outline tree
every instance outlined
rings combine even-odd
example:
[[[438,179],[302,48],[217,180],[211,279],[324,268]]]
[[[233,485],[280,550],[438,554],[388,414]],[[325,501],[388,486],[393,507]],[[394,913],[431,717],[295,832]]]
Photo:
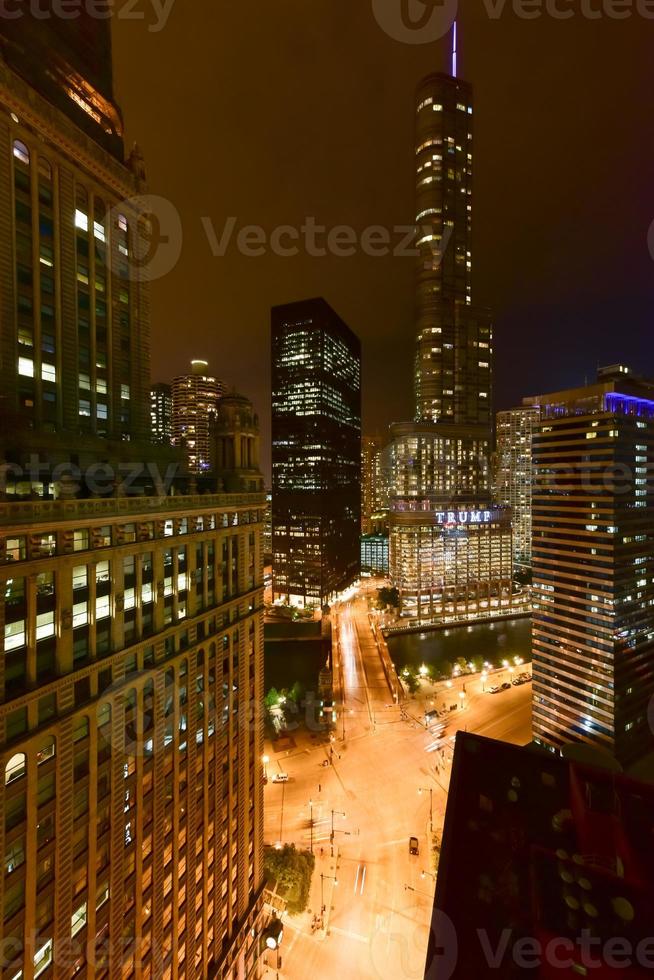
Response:
[[[276,887],[278,892],[287,902],[287,909],[293,915],[304,911],[308,903],[312,876],[315,864],[315,856],[308,851],[297,851],[295,845],[291,844],[278,849],[267,845],[264,851],[264,871],[268,885],[272,888]]]
[[[384,609],[388,607],[395,608],[399,607],[400,601],[400,596],[397,588],[393,588],[383,587],[377,591],[377,605],[379,609]]]

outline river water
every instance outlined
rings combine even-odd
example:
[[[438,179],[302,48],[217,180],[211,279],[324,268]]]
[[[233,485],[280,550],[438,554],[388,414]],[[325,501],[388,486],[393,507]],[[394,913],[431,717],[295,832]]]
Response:
[[[514,620],[437,631],[389,636],[387,642],[391,658],[398,669],[408,666],[417,668],[422,664],[432,665],[438,669],[444,661],[454,665],[460,656],[468,660],[476,656],[498,665],[505,659],[512,661],[516,657],[520,657],[525,661],[530,661],[532,656],[531,631],[531,618],[523,618]]]

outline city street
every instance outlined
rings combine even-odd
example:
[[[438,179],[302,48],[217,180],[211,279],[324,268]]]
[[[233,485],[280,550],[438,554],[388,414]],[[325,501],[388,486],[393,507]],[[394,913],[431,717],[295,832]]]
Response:
[[[333,742],[304,733],[295,737],[294,747],[277,754],[269,746],[269,777],[279,770],[289,774],[288,783],[267,783],[265,794],[265,842],[295,843],[298,847],[313,848],[317,860],[311,897],[311,913],[320,913],[321,871],[324,902],[328,909],[327,934],[312,934],[307,925],[312,916],[287,917],[280,976],[294,978],[317,976],[377,977],[398,980],[422,976],[434,890],[430,829],[441,832],[445,807],[451,749],[432,751],[435,741],[422,725],[425,706],[463,700],[467,706],[448,714],[447,741],[459,727],[522,744],[531,738],[531,684],[492,695],[482,693],[480,680],[468,683],[464,699],[457,696],[464,679],[445,693],[424,693],[400,706],[393,704],[375,641],[369,626],[366,600],[357,598],[334,609],[340,652],[335,668],[335,683],[342,677],[343,697]],[[409,854],[409,837],[418,837],[419,855]],[[330,841],[333,820],[336,859],[332,864]]]

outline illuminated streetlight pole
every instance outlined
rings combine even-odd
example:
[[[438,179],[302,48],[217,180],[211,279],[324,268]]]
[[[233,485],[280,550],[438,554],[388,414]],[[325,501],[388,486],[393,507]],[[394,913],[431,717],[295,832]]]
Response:
[[[339,815],[345,818],[346,814],[341,811],[336,811],[332,809],[331,812],[331,832],[330,837],[331,853],[331,857],[335,856],[334,855],[334,836],[335,832],[334,827],[334,816]]]
[[[433,833],[433,791],[431,787],[429,788],[419,788],[418,791],[420,795],[424,792],[429,792],[430,796],[430,832]]]

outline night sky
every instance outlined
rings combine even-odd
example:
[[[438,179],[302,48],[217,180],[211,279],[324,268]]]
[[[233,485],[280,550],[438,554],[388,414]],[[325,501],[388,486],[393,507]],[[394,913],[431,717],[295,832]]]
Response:
[[[373,17],[371,0],[229,0],[178,0],[163,31],[147,31],[155,19],[147,0],[139,0],[145,21],[116,20],[114,28],[115,89],[125,117],[128,144],[136,140],[145,154],[150,190],[170,200],[180,213],[184,234],[181,258],[174,270],[152,285],[153,381],[183,373],[190,357],[207,357],[214,372],[252,397],[262,417],[266,443],[269,418],[269,310],[272,305],[322,294],[364,342],[364,431],[383,431],[389,422],[412,417],[413,303],[414,259],[393,257],[242,256],[233,242],[224,258],[213,257],[201,219],[210,218],[219,237],[227,217],[271,231],[278,225],[300,226],[309,215],[325,226],[405,226],[413,220],[413,93],[420,76],[447,67],[446,42],[406,45],[387,36]],[[590,380],[598,363],[625,361],[644,373],[654,374],[654,262],[648,250],[648,229],[654,218],[653,19],[585,19],[577,9],[572,20],[519,19],[507,5],[499,19],[491,19],[478,0],[460,13],[460,73],[475,88],[474,302],[492,307],[496,325],[496,409],[517,404],[523,396]]]

